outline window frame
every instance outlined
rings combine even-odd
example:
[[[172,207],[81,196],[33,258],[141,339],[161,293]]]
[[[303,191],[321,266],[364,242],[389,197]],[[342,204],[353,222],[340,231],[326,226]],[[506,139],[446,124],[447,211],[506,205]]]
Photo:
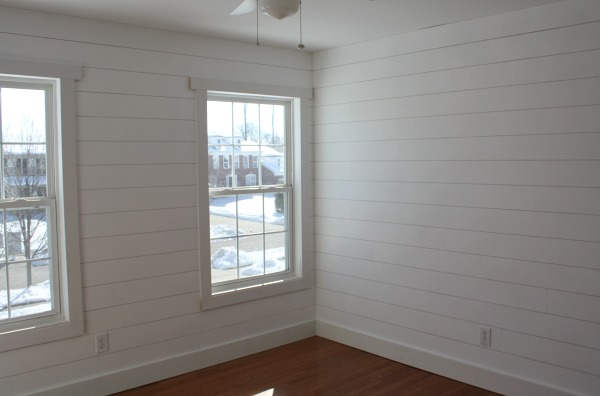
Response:
[[[310,271],[313,266],[308,246],[313,233],[309,233],[309,217],[302,214],[310,211],[311,203],[305,186],[310,184],[310,178],[308,155],[310,147],[306,134],[299,132],[304,128],[310,127],[303,121],[309,110],[308,102],[312,97],[312,90],[294,87],[275,86],[251,83],[190,78],[190,88],[196,91],[197,108],[198,198],[200,277],[201,308],[206,310],[306,289],[312,286]],[[215,290],[211,282],[210,231],[208,178],[208,173],[202,164],[206,163],[208,142],[207,133],[207,103],[209,92],[243,96],[250,95],[255,99],[260,96],[277,97],[291,101],[290,139],[288,143],[293,150],[291,157],[293,161],[290,184],[293,186],[291,200],[294,204],[288,219],[290,226],[290,270],[275,280],[269,280],[269,276],[257,277],[255,282],[251,287],[233,288],[224,292],[220,289]]]
[[[56,237],[54,257],[59,287],[55,287],[60,310],[56,314],[27,318],[17,321],[10,321],[0,325],[0,352],[68,338],[83,335],[84,331],[79,244],[78,206],[76,160],[75,81],[83,79],[83,66],[43,62],[37,62],[0,57],[0,75],[11,78],[23,78],[29,80],[52,81],[54,87],[52,94],[54,108],[51,112],[52,142],[48,144],[48,159],[54,159],[53,164],[48,161],[47,189],[56,191],[54,209]]]

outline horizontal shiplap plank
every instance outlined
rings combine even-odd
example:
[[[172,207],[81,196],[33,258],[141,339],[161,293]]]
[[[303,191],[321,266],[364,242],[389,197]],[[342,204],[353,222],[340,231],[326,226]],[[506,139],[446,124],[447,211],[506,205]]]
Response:
[[[548,291],[548,312],[554,314],[583,320],[598,323],[600,323],[600,296],[592,296],[556,291]]]
[[[541,288],[600,296],[600,270],[570,267],[521,260],[500,258],[467,253],[453,252],[394,244],[378,241],[368,241],[323,235],[319,235],[316,248],[318,255],[320,269],[324,267],[331,268],[329,263],[340,261],[331,259],[337,256],[348,266],[348,270],[343,272],[365,279],[382,279],[404,285],[402,278],[397,278],[394,274],[398,266],[492,280]],[[353,259],[364,260],[370,264],[351,266]],[[342,260],[348,258],[348,263]],[[379,269],[371,271],[372,267]]]
[[[427,94],[488,88],[494,87],[594,77],[600,76],[600,49],[572,54],[564,54],[555,56],[499,63],[495,64],[431,72],[399,77],[382,78],[366,81],[323,88],[315,90],[315,106],[341,103],[360,102],[385,98],[402,97]]]
[[[538,335],[548,339],[596,349],[600,351],[600,341],[592,336],[600,330],[600,324],[588,323],[568,318],[480,301],[443,294],[444,290],[418,290],[419,285],[412,285],[408,279],[393,277],[395,283],[390,283],[386,277],[393,274],[402,275],[402,269],[382,266],[375,263],[368,265],[374,269],[361,268],[361,263],[353,260],[347,261],[326,255],[319,258],[323,260],[322,270],[317,278],[318,288],[347,294],[351,294],[437,315],[447,316],[473,323],[477,323],[498,329],[531,335]],[[357,278],[358,273],[370,273],[361,279]]]
[[[149,278],[89,287],[83,289],[84,302],[84,311],[92,311],[98,309],[122,305],[130,303],[159,299],[164,297],[197,292],[199,291],[199,277],[198,272],[185,273],[173,274],[159,277]]]
[[[391,160],[366,162],[354,161],[318,162],[314,164],[315,180],[332,181],[353,181],[435,183],[499,184],[504,185],[578,187],[600,187],[600,161],[396,161]]]
[[[187,186],[173,186],[141,188],[123,188],[99,190],[94,189],[79,191],[79,208],[80,214],[106,213],[175,208],[184,208],[197,206],[197,188],[194,184]]]
[[[167,231],[130,235],[101,237],[97,238],[85,239],[81,241],[81,255],[83,263],[127,258],[132,257],[144,256],[197,249],[198,243],[198,229]]]
[[[128,327],[145,323],[168,319],[174,317],[189,315],[200,311],[200,301],[198,292],[178,295],[149,300],[144,300],[139,302],[94,310],[86,313],[85,318],[86,328],[89,333],[105,332],[117,328]]]
[[[391,56],[389,53],[382,57],[364,58],[359,62],[351,62],[322,69],[315,70],[315,88],[325,87],[383,78],[390,78],[403,75],[497,63],[583,51],[598,50],[598,43],[593,37],[600,35],[600,22],[595,22],[563,27],[520,35],[511,34],[506,37],[494,37],[489,40],[471,42],[467,39],[454,45],[427,48],[421,45],[413,50],[401,49]]]
[[[155,187],[197,185],[196,172],[196,166],[193,164],[153,164],[151,165],[118,165],[96,166],[80,166],[78,169],[78,186],[80,190],[97,190],[117,188]]]
[[[77,116],[100,117],[127,118],[139,118],[187,120],[195,120],[196,103],[194,99],[186,98],[172,98],[148,96],[115,94],[80,92],[77,95]]]
[[[315,205],[315,215],[319,216],[368,221],[415,225],[450,229],[465,230],[518,235],[600,242],[600,216],[536,212],[511,211],[490,209],[446,207],[411,205],[398,203],[339,200],[329,200],[317,199]]]
[[[383,99],[372,101],[327,106],[327,111],[315,111],[315,124],[345,123],[397,118],[417,117],[488,112],[508,112],[516,110],[557,107],[600,105],[600,78],[591,78],[579,80],[545,83],[521,86],[491,88],[482,90],[435,94],[392,99]]]
[[[512,161],[525,160],[531,161],[538,160],[600,160],[600,133],[592,134],[571,134],[483,137],[475,137],[467,139],[421,139],[409,141],[404,140],[321,143],[315,145],[315,160],[340,161],[395,161],[410,160],[477,160],[481,161],[492,160],[508,160]]]
[[[597,259],[600,255],[600,243],[530,237],[457,230],[451,230],[427,227],[351,220],[321,217],[316,220],[316,234],[344,237],[370,241],[379,241],[391,244],[396,244],[440,250],[477,254],[511,259],[535,261],[545,263],[594,269],[600,269],[600,264]]]
[[[196,206],[188,208],[181,208],[125,212],[96,214],[80,215],[80,238],[84,239],[89,238],[134,234],[138,233],[187,229],[192,229],[198,226]]]
[[[195,92],[190,89],[189,84],[189,78],[182,76],[174,76],[152,73],[139,73],[126,71],[103,69],[98,69],[89,67],[85,69],[85,78],[77,82],[76,90],[82,92],[91,92],[100,93],[137,95],[195,99]]]
[[[319,256],[326,259],[319,268],[319,275],[317,279],[317,287],[331,288],[346,293],[378,300],[383,302],[431,312],[429,305],[424,302],[420,304],[415,298],[419,296],[424,297],[417,290],[433,293],[438,297],[442,295],[489,303],[540,312],[546,312],[546,293],[544,289],[527,286],[467,277],[439,271],[431,271],[399,266],[378,265],[369,261],[337,256]],[[374,275],[368,276],[362,276],[360,267],[369,268]],[[324,271],[336,271],[337,276]],[[376,281],[369,280],[376,276]],[[329,285],[325,280],[329,279]]]
[[[393,202],[413,204],[468,207],[567,213],[591,214],[600,215],[600,189],[594,188],[560,187],[525,186],[482,184],[469,184],[441,182],[437,183],[386,182],[319,180],[315,181],[315,198],[345,199],[363,201]]]
[[[77,117],[77,134],[79,142],[101,141],[114,142],[126,142],[130,141],[145,142],[190,142],[192,143],[196,141],[196,124],[195,120],[169,120],[147,119],[114,118],[98,117]]]
[[[78,165],[85,165],[160,164],[196,164],[196,144],[188,142],[79,142],[77,146],[78,150]]]
[[[82,283],[84,287],[88,287],[128,281],[145,278],[160,277],[178,273],[192,272],[198,270],[199,266],[198,255],[198,250],[192,250],[144,256],[133,257],[86,263],[82,264]]]
[[[478,113],[396,119],[385,119],[351,123],[320,125],[315,127],[315,142],[362,141],[373,141],[401,139],[421,139],[524,135],[533,134],[579,133],[600,132],[600,106],[587,106],[546,109],[535,109],[494,113]]]

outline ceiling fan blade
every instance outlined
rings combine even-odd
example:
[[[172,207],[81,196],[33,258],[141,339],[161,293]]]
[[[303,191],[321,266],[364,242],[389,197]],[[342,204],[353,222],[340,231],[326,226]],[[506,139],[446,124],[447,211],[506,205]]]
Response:
[[[232,15],[239,15],[249,13],[255,10],[258,5],[258,0],[244,0],[229,14]]]

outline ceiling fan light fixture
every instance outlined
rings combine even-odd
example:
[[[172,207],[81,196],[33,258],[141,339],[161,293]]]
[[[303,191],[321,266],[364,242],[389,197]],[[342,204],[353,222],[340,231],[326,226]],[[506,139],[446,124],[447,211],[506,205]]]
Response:
[[[293,15],[296,14],[299,8],[300,2],[299,0],[260,0],[259,3],[260,7],[260,11],[264,14],[276,19],[280,20]]]

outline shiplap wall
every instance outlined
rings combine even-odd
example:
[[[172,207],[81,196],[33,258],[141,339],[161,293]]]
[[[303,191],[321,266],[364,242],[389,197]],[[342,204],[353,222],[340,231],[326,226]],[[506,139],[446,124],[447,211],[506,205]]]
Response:
[[[317,269],[317,333],[417,366],[508,394],[600,394],[600,375],[600,1],[567,1],[512,13],[455,24],[321,52],[315,55],[315,197]],[[479,346],[480,325],[492,327],[492,348]]]
[[[78,172],[82,267],[86,336],[68,340],[0,353],[0,395],[26,394],[136,367],[247,338],[308,323],[306,336],[314,333],[314,289],[207,312],[200,313],[198,262],[198,222],[197,217],[195,94],[189,88],[189,77],[211,78],[307,88],[312,88],[311,54],[296,51],[270,48],[94,21],[0,7],[0,56],[84,65],[84,79],[77,83]],[[93,334],[108,331],[110,350],[96,357]],[[101,394],[107,390],[117,391],[119,385],[105,381],[94,389],[78,389],[75,394]],[[140,376],[140,381],[157,380],[164,373],[157,372]],[[231,356],[252,352],[254,348],[243,344]],[[273,342],[286,342],[298,335],[292,331]],[[305,122],[303,133],[310,139],[312,126]],[[210,364],[200,352],[197,365]],[[304,264],[311,269],[310,256]]]

